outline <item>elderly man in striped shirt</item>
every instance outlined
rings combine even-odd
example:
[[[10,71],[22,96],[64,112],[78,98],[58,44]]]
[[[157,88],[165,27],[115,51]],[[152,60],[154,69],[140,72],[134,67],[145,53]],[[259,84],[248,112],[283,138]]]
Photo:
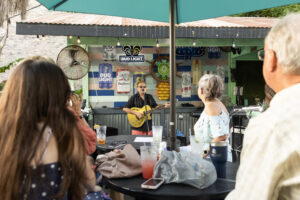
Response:
[[[292,200],[300,200],[300,14],[291,14],[278,21],[269,32],[265,40],[264,50],[259,52],[260,57],[264,59],[263,68],[263,75],[266,82],[276,93],[271,101],[270,106],[264,113],[252,119],[247,127],[244,138],[244,144],[242,153],[240,166],[238,171],[235,189],[227,196],[226,200],[273,200],[277,199]]]

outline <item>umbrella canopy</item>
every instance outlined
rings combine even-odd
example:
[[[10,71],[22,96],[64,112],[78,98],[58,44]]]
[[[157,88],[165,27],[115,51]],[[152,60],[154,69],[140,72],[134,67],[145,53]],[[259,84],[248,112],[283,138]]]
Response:
[[[175,150],[175,132],[176,122],[175,118],[176,114],[175,109],[175,61],[175,23],[187,22],[227,15],[245,12],[291,4],[300,2],[300,0],[270,0],[266,1],[258,0],[245,1],[237,0],[211,0],[207,1],[199,0],[134,0],[127,1],[121,0],[89,0],[88,2],[84,2],[81,0],[37,0],[46,7],[51,10],[75,12],[96,14],[134,18],[165,22],[169,22],[170,54],[170,102],[171,106],[170,113],[170,131],[171,149]]]
[[[84,2],[81,0],[36,0],[38,1],[50,10],[76,12],[126,17],[142,19],[154,21],[169,22],[169,0],[132,0],[128,1],[120,0],[91,0]],[[238,0],[211,0],[207,1],[199,0],[174,0],[177,15],[175,21],[177,24],[181,23],[222,16],[238,13],[247,12],[267,8],[280,6],[290,4],[299,3],[299,0],[269,0],[265,1],[259,0],[244,1]]]

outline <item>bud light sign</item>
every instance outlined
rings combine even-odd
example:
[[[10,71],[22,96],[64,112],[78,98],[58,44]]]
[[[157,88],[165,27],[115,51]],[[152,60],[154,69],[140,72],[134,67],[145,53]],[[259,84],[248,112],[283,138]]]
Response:
[[[107,63],[101,63],[103,64],[99,64],[99,88],[111,88],[112,86],[112,65]]]
[[[119,62],[144,62],[144,55],[140,55],[138,54],[142,51],[142,47],[140,46],[123,46],[122,48],[123,52],[127,55],[125,56],[119,56]]]

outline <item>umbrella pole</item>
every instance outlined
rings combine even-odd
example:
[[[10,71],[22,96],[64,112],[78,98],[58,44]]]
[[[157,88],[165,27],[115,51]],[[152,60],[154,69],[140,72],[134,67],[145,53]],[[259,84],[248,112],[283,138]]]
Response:
[[[169,27],[170,47],[170,89],[171,87],[170,96],[170,136],[171,150],[175,150],[175,144],[176,138],[175,131],[176,123],[175,116],[176,118],[176,113],[175,106],[176,108],[175,96],[176,98],[175,89],[175,77],[176,79],[175,73],[175,69],[176,65],[175,64],[176,60],[175,55],[176,57],[175,51],[176,53],[175,44],[175,0],[169,0],[169,5],[170,3],[169,10]]]

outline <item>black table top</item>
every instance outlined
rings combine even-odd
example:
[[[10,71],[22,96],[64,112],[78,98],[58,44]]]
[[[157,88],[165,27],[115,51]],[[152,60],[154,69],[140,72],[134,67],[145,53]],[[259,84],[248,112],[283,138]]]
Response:
[[[140,199],[154,199],[158,200],[162,199],[167,200],[185,200],[183,199],[191,200],[195,199],[208,200],[214,199],[212,200],[224,199],[228,193],[234,189],[235,185],[235,181],[234,181],[238,167],[238,163],[233,163],[227,162],[227,179],[217,179],[215,183],[208,187],[203,189],[198,189],[194,187],[188,185],[182,184],[164,184],[156,190],[150,190],[142,189],[141,184],[147,179],[143,179],[141,175],[130,178],[118,179],[112,179],[104,178],[105,184],[109,187],[115,190],[120,192],[134,197]]]
[[[135,149],[139,151],[140,150],[140,146],[144,146],[144,142],[134,142],[135,138],[138,137],[151,137],[153,136],[135,135],[118,135],[116,136],[110,136],[106,137],[106,143],[105,145],[101,145],[97,144],[96,149],[102,153],[110,152],[110,151],[114,150],[114,149],[119,146],[121,150],[125,145],[121,145],[124,144],[132,144],[132,145]],[[180,142],[177,138],[176,143],[178,147],[180,144]],[[166,141],[166,138],[163,138],[163,141]],[[167,145],[168,147],[168,144]]]

